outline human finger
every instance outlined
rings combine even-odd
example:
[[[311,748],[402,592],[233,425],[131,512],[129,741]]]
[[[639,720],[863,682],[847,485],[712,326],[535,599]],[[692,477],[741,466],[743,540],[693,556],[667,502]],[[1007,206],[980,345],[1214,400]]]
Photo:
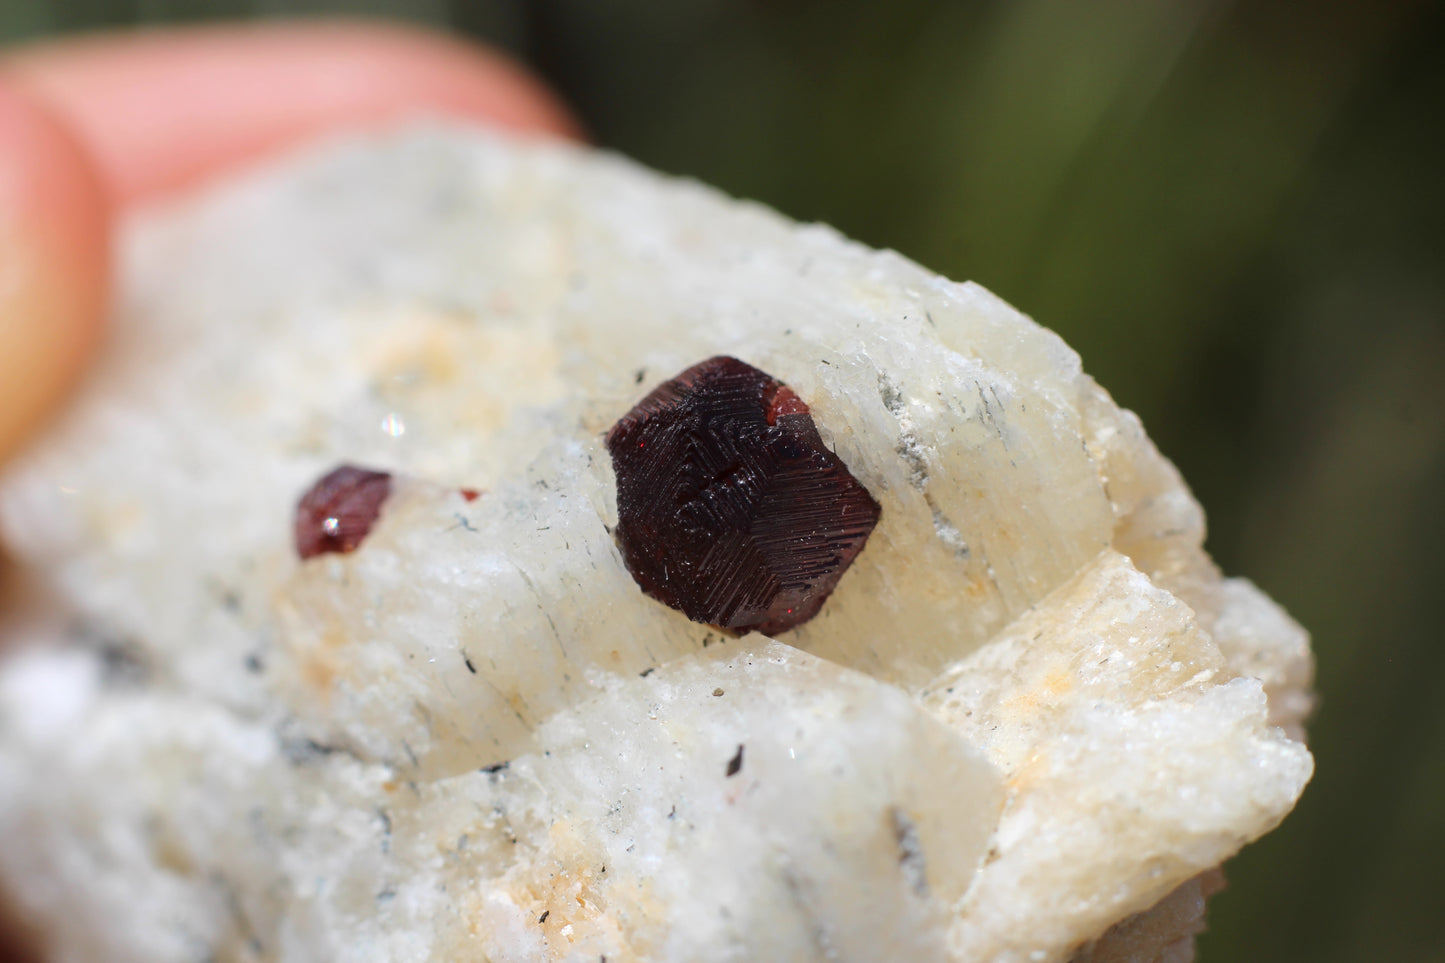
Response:
[[[108,210],[101,183],[84,150],[50,114],[0,78],[0,462],[13,452],[74,383],[97,340],[108,284]]]
[[[577,138],[580,125],[545,86],[501,53],[440,34],[412,28],[351,20],[169,29],[63,40],[26,49],[6,58],[9,69],[70,126],[92,154],[113,199],[124,206],[184,187],[329,129],[378,125],[409,114],[429,113],[465,119],[526,134]]]

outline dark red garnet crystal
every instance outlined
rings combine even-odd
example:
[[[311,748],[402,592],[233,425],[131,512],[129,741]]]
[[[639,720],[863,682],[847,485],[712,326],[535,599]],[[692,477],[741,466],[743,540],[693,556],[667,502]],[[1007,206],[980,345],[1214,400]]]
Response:
[[[330,552],[347,553],[358,547],[372,529],[391,490],[391,475],[344,464],[321,478],[305,493],[298,504],[295,519],[295,543],[298,554],[303,559]]]
[[[821,440],[807,406],[792,390],[769,375],[732,357],[718,356],[696,365],[655,389],[613,427],[606,438],[617,476],[619,521],[616,537],[631,574],[645,592],[697,621],[735,630],[777,634],[813,618],[864,544],[880,516],[880,506]]]

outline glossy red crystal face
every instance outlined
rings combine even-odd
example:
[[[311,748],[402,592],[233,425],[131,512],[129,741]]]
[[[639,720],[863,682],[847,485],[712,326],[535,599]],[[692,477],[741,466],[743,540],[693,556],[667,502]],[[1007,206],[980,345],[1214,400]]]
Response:
[[[342,465],[318,480],[303,496],[298,504],[295,519],[295,543],[298,554],[303,559],[330,552],[347,553],[358,547],[371,530],[391,489],[391,476],[387,473]]]
[[[794,627],[815,616],[878,522],[880,506],[820,438],[807,405],[793,391],[769,375],[734,358],[721,356],[702,362],[655,389],[611,429],[607,437],[618,485],[618,542],[631,574],[645,592],[697,621],[740,631],[755,630],[772,635]]]

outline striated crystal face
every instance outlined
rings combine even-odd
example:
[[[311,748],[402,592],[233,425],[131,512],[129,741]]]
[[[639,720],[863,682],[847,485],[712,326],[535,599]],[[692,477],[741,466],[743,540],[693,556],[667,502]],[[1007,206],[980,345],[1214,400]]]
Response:
[[[303,560],[320,554],[351,552],[360,545],[372,528],[391,489],[391,475],[343,464],[321,478],[301,497],[296,510],[294,535],[296,551]]]
[[[733,357],[719,356],[697,364],[654,390],[612,428],[607,438],[617,478],[619,522],[616,536],[631,574],[645,592],[697,621],[740,631],[756,630],[772,636],[813,618],[862,547],[879,519],[880,505],[821,440],[807,406],[787,385]]]

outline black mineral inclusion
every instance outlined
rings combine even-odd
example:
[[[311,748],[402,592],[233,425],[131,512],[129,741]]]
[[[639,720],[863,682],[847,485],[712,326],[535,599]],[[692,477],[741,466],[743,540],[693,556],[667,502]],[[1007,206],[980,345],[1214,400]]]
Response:
[[[695,620],[740,632],[754,630],[774,636],[814,617],[877,523],[881,507],[820,438],[807,406],[792,390],[769,375],[733,357],[721,356],[699,363],[654,390],[612,428],[606,439],[617,477],[619,521],[616,536],[626,564],[642,590]]]

